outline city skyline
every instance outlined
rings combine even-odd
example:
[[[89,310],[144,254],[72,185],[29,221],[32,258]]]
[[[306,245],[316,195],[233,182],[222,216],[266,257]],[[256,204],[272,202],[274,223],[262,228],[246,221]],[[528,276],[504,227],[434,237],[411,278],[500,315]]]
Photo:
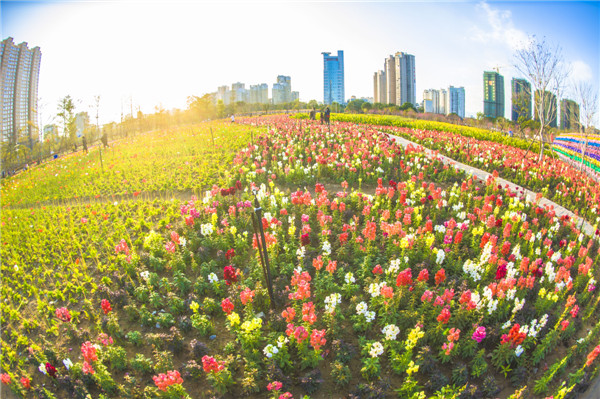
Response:
[[[506,82],[519,76],[512,67],[514,50],[530,35],[536,35],[562,47],[565,59],[571,65],[573,79],[591,82],[597,91],[600,80],[598,2],[565,3],[561,2],[361,3],[290,2],[245,4],[235,3],[208,3],[124,2],[11,2],[2,1],[2,38],[13,37],[16,43],[27,42],[30,47],[39,46],[44,54],[40,77],[42,125],[56,112],[58,100],[68,94],[78,100],[77,111],[90,111],[94,95],[101,95],[100,122],[119,119],[122,107],[127,114],[131,102],[145,113],[154,112],[154,107],[160,104],[166,109],[185,108],[187,97],[213,92],[220,82],[238,80],[244,82],[272,82],[272,77],[281,74],[293,77],[302,101],[321,100],[323,93],[323,64],[321,51],[343,49],[345,60],[345,97],[373,97],[373,71],[382,70],[381,59],[399,49],[419,58],[416,64],[416,102],[421,102],[423,90],[432,87],[463,86],[466,92],[466,117],[483,111],[482,71],[498,67]],[[226,15],[232,29],[223,29],[220,17]],[[245,62],[229,62],[232,52]],[[505,104],[510,104],[510,87],[505,89]],[[507,105],[504,116],[510,118],[511,108]],[[307,20],[315,27],[308,30]],[[426,22],[428,29],[420,29]]]

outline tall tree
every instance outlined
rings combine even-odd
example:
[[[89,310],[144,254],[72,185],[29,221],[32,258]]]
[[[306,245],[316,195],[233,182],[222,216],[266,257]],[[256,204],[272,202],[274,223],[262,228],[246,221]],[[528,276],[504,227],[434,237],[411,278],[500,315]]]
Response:
[[[76,129],[75,118],[74,114],[75,106],[73,101],[70,95],[67,96],[59,100],[57,116],[62,120],[63,134],[70,142],[74,142],[76,138]]]
[[[580,106],[580,119],[584,134],[584,142],[581,160],[580,170],[583,168],[584,160],[588,144],[588,137],[589,131],[593,124],[597,113],[598,113],[598,92],[594,90],[590,83],[581,81],[575,85],[575,94]]]
[[[515,68],[532,83],[535,119],[540,122],[540,128],[538,132],[538,138],[540,145],[539,163],[543,159],[544,141],[544,135],[550,126],[551,122],[557,118],[558,100],[563,90],[570,71],[565,64],[560,46],[551,46],[545,39],[539,40],[533,35],[524,46],[515,52]]]

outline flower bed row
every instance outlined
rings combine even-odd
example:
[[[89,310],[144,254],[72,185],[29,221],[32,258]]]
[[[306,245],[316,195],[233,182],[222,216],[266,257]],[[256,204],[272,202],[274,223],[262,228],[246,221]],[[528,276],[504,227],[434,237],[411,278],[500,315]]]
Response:
[[[460,162],[491,172],[497,171],[499,176],[533,191],[542,192],[545,197],[571,210],[575,213],[585,216],[592,225],[597,225],[600,221],[600,187],[595,179],[591,178],[587,173],[580,171],[575,167],[559,159],[546,156],[541,164],[537,162],[537,153],[532,150],[528,151],[511,145],[503,144],[504,140],[496,140],[493,135],[485,139],[476,139],[460,133],[455,133],[436,130],[423,130],[383,126],[386,124],[376,127],[380,130],[407,138]],[[362,121],[361,115],[343,115],[347,119],[356,117],[357,122]],[[378,116],[368,116],[373,123],[377,123]]]

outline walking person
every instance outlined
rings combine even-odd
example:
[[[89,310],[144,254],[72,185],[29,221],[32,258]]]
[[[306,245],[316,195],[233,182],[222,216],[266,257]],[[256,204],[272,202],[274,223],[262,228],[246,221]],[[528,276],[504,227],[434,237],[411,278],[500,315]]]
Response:
[[[330,108],[328,107],[326,107],[325,114],[325,121],[329,126],[330,122]]]
[[[83,149],[87,155],[88,152],[87,141],[85,134],[82,138],[82,143]]]
[[[107,134],[105,131],[101,137],[101,141],[104,147],[102,148],[107,148],[108,146],[108,139]]]

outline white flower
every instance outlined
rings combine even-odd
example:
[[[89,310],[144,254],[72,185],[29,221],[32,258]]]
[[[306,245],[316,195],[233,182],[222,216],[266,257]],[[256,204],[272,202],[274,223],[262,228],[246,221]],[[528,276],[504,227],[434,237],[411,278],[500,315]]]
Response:
[[[216,274],[213,272],[209,274],[208,278],[209,282],[214,284],[214,283],[218,282],[218,278]]]
[[[376,297],[380,295],[381,284],[375,283],[371,283],[368,289],[368,291],[371,295],[372,297]]]
[[[322,245],[322,248],[324,255],[330,255],[331,253],[331,245],[328,241],[324,241]]]
[[[502,329],[507,329],[511,326],[511,322],[509,319],[507,322],[502,325]]]
[[[68,358],[66,359],[65,360],[64,358],[63,363],[66,369],[69,370],[73,364],[71,360]]]
[[[304,258],[305,256],[305,247],[301,246],[303,247],[298,248],[298,250],[296,252],[297,257],[300,258]]]
[[[366,303],[363,301],[364,302],[360,302],[356,307],[356,310],[358,314],[364,314],[368,311],[368,307]]]
[[[341,295],[338,293],[334,293],[325,298],[325,308],[326,312],[331,313],[335,310],[336,306],[341,303]]]
[[[386,271],[385,270],[386,274],[397,274],[395,273],[399,270],[400,260],[401,259],[395,259],[390,262],[390,265]]]
[[[214,230],[213,226],[211,223],[201,224],[201,234],[204,236],[208,236],[212,234]]]
[[[44,363],[40,363],[40,366],[38,368],[39,371],[46,375],[47,373],[45,366],[45,364]]]
[[[347,284],[351,284],[355,282],[356,281],[352,273],[351,272],[347,272],[345,276],[345,281]]]
[[[267,358],[271,358],[274,354],[277,354],[279,350],[278,349],[277,347],[270,344],[268,344],[263,350],[264,353]]]
[[[187,241],[185,238],[180,238],[180,244],[182,247],[186,247]]]
[[[17,271],[19,270],[18,264],[17,266],[15,263],[14,268],[14,270]]]
[[[370,323],[374,320],[376,315],[374,311],[366,311],[364,314],[365,318],[368,323]]]
[[[522,354],[524,350],[522,346],[520,345],[519,344],[515,350],[515,354],[518,358]]]
[[[140,273],[140,276],[146,281],[148,281],[150,275],[149,271],[144,271]]]
[[[284,336],[279,336],[277,342],[277,344],[278,348],[282,348],[283,346],[289,342],[288,338]]]
[[[398,327],[397,326],[393,324],[388,324],[390,325],[386,325],[382,330],[382,333],[384,333],[386,337],[384,338],[387,340],[395,340],[397,335],[400,331]]]
[[[445,258],[445,251],[443,250],[438,250],[437,253],[436,263],[441,265],[443,262]]]
[[[384,349],[381,343],[377,342],[376,342],[371,345],[371,347],[368,353],[372,356],[370,357],[377,357],[384,353]]]

